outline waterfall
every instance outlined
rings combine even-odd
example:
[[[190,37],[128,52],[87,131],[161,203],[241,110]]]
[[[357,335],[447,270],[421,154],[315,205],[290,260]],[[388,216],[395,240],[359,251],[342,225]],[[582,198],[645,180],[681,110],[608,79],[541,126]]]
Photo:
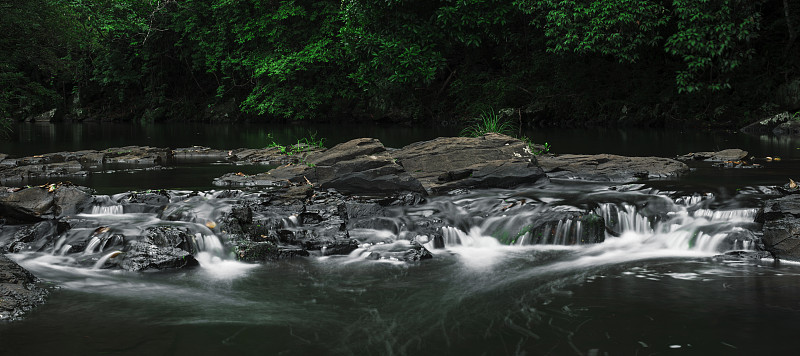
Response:
[[[118,204],[117,205],[103,206],[99,205],[95,205],[92,207],[91,214],[97,214],[114,215],[123,214],[123,206]]]

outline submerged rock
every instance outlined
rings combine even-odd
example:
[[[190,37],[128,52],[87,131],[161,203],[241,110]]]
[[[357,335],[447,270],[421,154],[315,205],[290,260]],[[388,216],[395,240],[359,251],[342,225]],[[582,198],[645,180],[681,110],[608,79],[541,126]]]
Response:
[[[557,156],[543,156],[538,158],[539,163],[550,178],[576,179],[598,181],[625,182],[641,179],[666,178],[677,176],[689,170],[688,166],[681,162],[667,158],[653,157],[630,157],[607,154],[587,155],[566,154]]]
[[[38,279],[32,274],[4,255],[0,253],[0,321],[16,320],[21,318],[26,313],[35,307],[43,303],[48,294],[47,290],[41,287]]]

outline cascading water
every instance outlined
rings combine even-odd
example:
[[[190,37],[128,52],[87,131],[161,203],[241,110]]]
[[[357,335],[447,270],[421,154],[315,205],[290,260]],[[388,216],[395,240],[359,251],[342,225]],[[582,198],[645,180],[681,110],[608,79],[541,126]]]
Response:
[[[472,224],[465,224],[463,216],[457,221],[468,229],[446,226],[442,228],[443,244],[447,249],[456,246],[473,247],[493,245],[481,241],[489,239],[516,246],[539,245],[553,245],[572,246],[601,243],[624,237],[643,250],[656,250],[692,251],[715,254],[731,250],[754,250],[757,238],[746,227],[753,224],[758,210],[754,208],[728,209],[720,210],[707,207],[715,199],[712,194],[684,196],[673,199],[663,193],[651,194],[633,192],[618,195],[628,200],[610,203],[598,202],[595,209],[558,205],[563,203],[560,199],[544,204],[510,204],[500,209],[489,210],[481,216],[472,217]],[[479,205],[480,197],[472,201],[461,199],[466,204]],[[432,243],[425,246],[433,247]]]

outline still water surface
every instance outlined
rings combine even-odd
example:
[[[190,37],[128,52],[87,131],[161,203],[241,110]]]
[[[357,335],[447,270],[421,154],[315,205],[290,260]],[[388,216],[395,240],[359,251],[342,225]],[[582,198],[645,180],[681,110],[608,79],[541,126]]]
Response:
[[[740,147],[758,156],[779,155],[785,159],[759,170],[724,170],[701,167],[681,179],[630,185],[599,183],[557,182],[512,190],[477,191],[467,195],[435,197],[422,207],[393,209],[393,219],[404,220],[433,215],[450,222],[446,248],[433,250],[435,258],[418,263],[367,260],[363,254],[380,245],[366,246],[349,256],[317,257],[260,265],[238,263],[223,252],[200,252],[200,269],[153,273],[97,270],[78,264],[74,256],[48,251],[10,256],[56,287],[48,303],[33,312],[23,321],[0,325],[0,354],[159,354],[306,355],[310,354],[399,355],[501,355],[650,355],[673,354],[718,355],[793,354],[797,349],[796,324],[800,317],[800,265],[764,260],[729,260],[713,257],[732,249],[753,249],[738,236],[756,237],[755,209],[773,192],[766,186],[781,184],[797,173],[797,140],[728,134],[601,130],[580,131],[532,132],[535,142],[549,141],[557,153],[608,153],[669,156],[696,151]],[[98,127],[33,126],[0,147],[0,151],[19,155],[60,150],[143,144],[162,146],[260,147],[270,128],[227,129],[199,126],[193,141],[188,129],[128,127],[128,137],[115,130],[113,136],[74,136]],[[592,209],[603,214],[617,214],[618,225],[609,227],[621,234],[596,245],[500,245],[495,238],[497,230],[517,231],[543,209]],[[388,145],[406,145],[402,129],[370,132],[318,130],[333,143],[359,136],[377,136]],[[359,232],[390,245],[403,243],[397,232],[370,230]],[[125,215],[86,214],[83,218],[103,224],[128,224]],[[201,167],[185,167],[187,175],[203,175]],[[422,131],[410,141],[435,137],[435,133]],[[221,207],[231,203],[218,200],[209,192],[208,199]],[[145,188],[125,183],[118,191]],[[509,211],[507,202],[527,202]],[[202,214],[205,205],[185,206]],[[150,131],[149,141],[142,141],[141,130]],[[656,223],[653,214],[669,216]],[[165,223],[152,216],[149,224]],[[177,199],[174,204],[191,204]]]

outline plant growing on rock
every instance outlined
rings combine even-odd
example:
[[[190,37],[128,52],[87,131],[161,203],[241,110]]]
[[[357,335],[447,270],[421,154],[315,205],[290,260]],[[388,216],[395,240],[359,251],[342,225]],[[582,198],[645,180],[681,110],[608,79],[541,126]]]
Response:
[[[497,133],[511,136],[517,128],[512,124],[501,117],[493,110],[488,111],[482,111],[479,117],[472,119],[472,124],[463,129],[460,133],[461,136],[472,137],[478,137],[488,133]]]

